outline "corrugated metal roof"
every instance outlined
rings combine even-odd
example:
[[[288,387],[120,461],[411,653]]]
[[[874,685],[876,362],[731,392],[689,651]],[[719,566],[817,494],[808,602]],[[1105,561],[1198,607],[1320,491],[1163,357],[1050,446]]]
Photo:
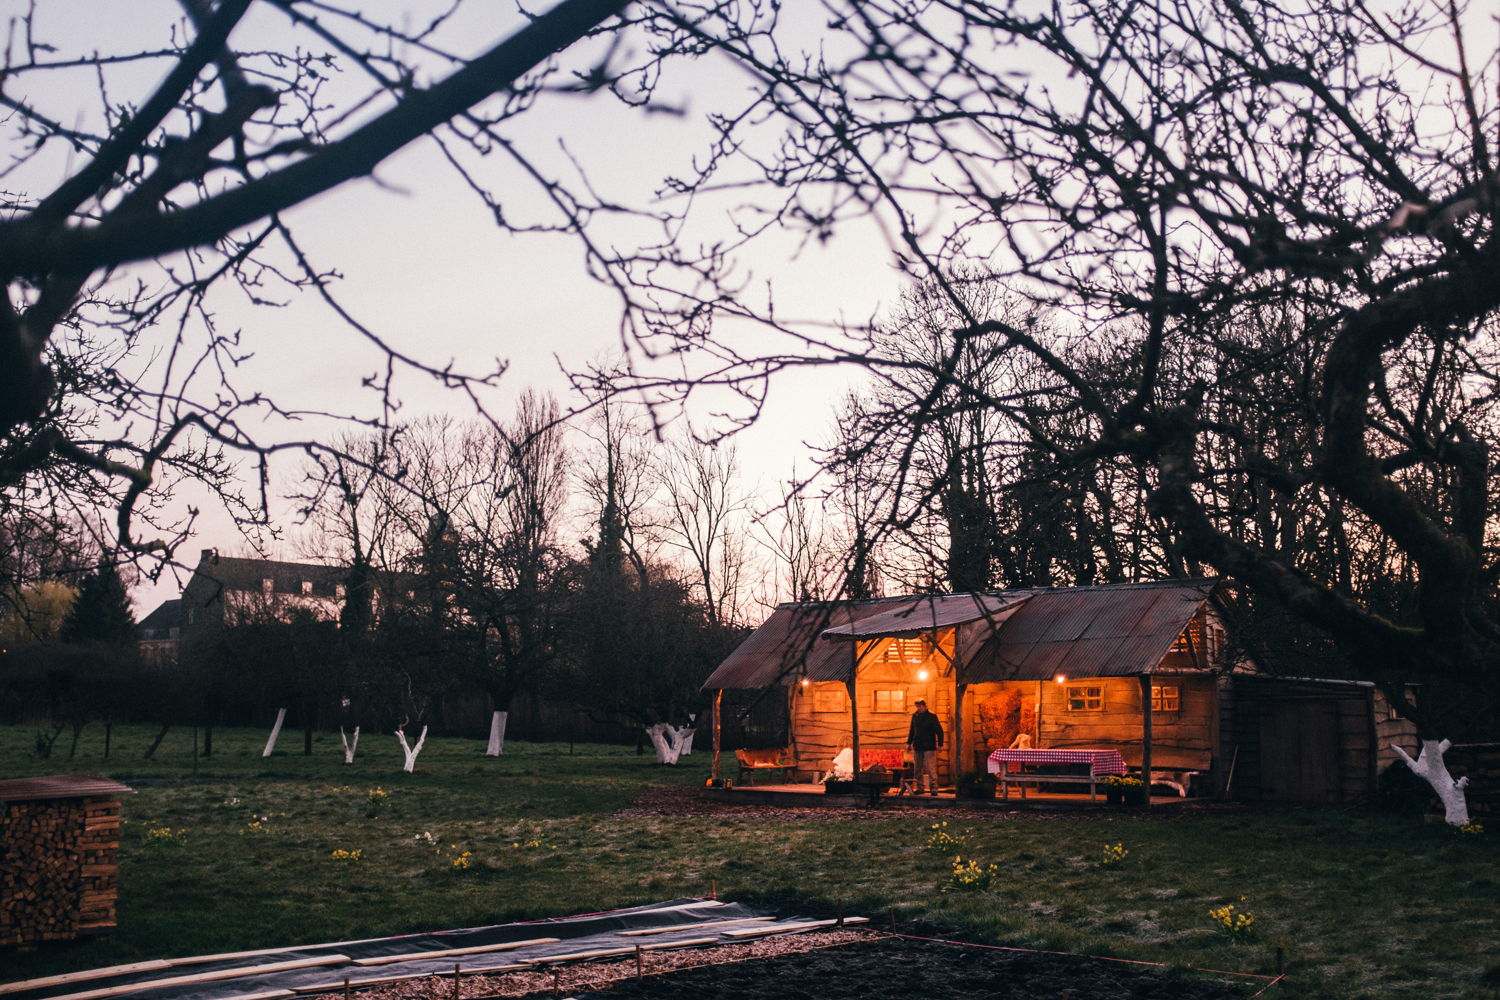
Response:
[[[1060,673],[1077,678],[1139,675],[1154,669],[1215,586],[1213,580],[1177,580],[1152,583],[951,595],[935,598],[905,596],[858,602],[783,604],[705,682],[704,689],[752,689],[791,684],[805,675],[809,681],[848,681],[856,647],[847,636],[858,638],[914,634],[931,628],[940,615],[958,615],[961,608],[995,607],[992,623],[977,615],[936,627],[958,627],[959,676],[963,683],[1010,680],[1047,680]],[[829,631],[844,633],[840,638],[824,638]]]
[[[793,683],[805,676],[812,681],[844,681],[848,679],[855,651],[849,642],[821,638],[821,633],[831,626],[856,622],[909,602],[909,597],[850,602],[819,602],[782,604],[719,666],[705,683],[704,689],[756,689]]]
[[[130,787],[109,779],[84,775],[57,775],[31,778],[0,780],[0,801],[12,802],[67,798],[100,797],[115,798],[134,791]]]
[[[1027,593],[964,593],[944,595],[925,595],[899,599],[896,606],[861,619],[854,623],[832,626],[821,633],[823,637],[839,639],[861,639],[885,637],[908,637],[937,629],[986,620],[996,624],[1003,619],[1002,614],[1029,598]]]
[[[963,678],[966,683],[1011,680],[1048,680],[1060,674],[1073,678],[1136,676],[1156,667],[1213,589],[1213,581],[1191,580],[1140,584],[1125,584],[1040,592],[1018,608],[996,635],[991,637],[964,665]]]

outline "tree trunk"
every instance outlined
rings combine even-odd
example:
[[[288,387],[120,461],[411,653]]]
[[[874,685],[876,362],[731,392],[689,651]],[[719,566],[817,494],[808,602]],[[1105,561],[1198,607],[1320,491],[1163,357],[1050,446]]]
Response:
[[[404,763],[403,770],[408,773],[413,773],[417,757],[423,746],[429,728],[424,725],[415,744],[409,747],[404,730],[399,729],[395,731],[404,756]]]
[[[1460,827],[1470,823],[1465,790],[1470,780],[1466,777],[1454,779],[1447,769],[1443,759],[1445,753],[1451,746],[1451,742],[1445,739],[1440,741],[1424,739],[1417,759],[1413,760],[1404,749],[1398,746],[1390,746],[1406,763],[1412,772],[1429,783],[1445,807],[1445,820],[1450,826]]]
[[[504,737],[508,718],[508,712],[502,711],[494,711],[492,718],[486,756],[497,757],[503,754]]]
[[[163,724],[160,730],[153,741],[143,755],[143,759],[151,759],[161,744],[170,728],[170,724]]]
[[[678,728],[665,723],[657,723],[644,729],[655,749],[657,763],[671,765],[677,764],[682,751],[683,742],[694,732],[691,728]]]
[[[278,709],[276,720],[264,748],[262,757],[270,757],[274,750],[275,745],[284,722],[287,710],[283,708]]]
[[[341,725],[340,730],[341,742],[343,750],[345,765],[352,764],[354,760],[361,727],[356,726],[353,731],[352,740],[346,735],[343,727]]]

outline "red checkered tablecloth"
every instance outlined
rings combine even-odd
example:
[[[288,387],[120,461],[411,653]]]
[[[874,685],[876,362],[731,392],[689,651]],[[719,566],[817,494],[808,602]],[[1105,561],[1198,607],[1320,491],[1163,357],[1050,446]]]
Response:
[[[1127,767],[1120,753],[1111,749],[1092,750],[1088,749],[1004,749],[993,751],[988,758],[988,772],[996,774],[1012,770],[1011,765],[1038,764],[1089,764],[1092,775],[1122,775],[1127,773]]]

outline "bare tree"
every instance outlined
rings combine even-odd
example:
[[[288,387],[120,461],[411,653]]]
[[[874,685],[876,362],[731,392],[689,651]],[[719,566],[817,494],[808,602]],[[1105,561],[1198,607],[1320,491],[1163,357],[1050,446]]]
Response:
[[[689,437],[681,437],[667,445],[660,471],[661,493],[666,512],[663,534],[667,542],[686,553],[710,620],[717,624],[732,624],[740,620],[745,559],[744,522],[749,500],[741,482],[737,448],[732,441],[715,446],[706,444]]]
[[[954,373],[967,345],[981,336],[1031,356],[1050,382],[1051,420],[1036,420],[1020,397],[965,383],[974,405],[1006,414],[1059,473],[1102,467],[1144,495],[1148,514],[1167,527],[1163,564],[1229,573],[1330,636],[1354,667],[1379,681],[1430,732],[1439,719],[1406,701],[1402,681],[1418,676],[1469,686],[1482,713],[1495,712],[1500,644],[1492,513],[1496,320],[1499,311],[1496,136],[1499,62],[1476,55],[1470,37],[1485,13],[1460,1],[1429,0],[1393,9],[1356,0],[1297,7],[1235,0],[983,5],[927,0],[829,0],[820,21],[832,26],[812,58],[799,42],[801,26],[755,7],[676,17],[678,31],[741,67],[758,82],[747,106],[716,118],[724,137],[674,192],[735,191],[743,206],[728,251],[791,228],[813,243],[842,234],[886,237],[898,266],[946,298],[954,317],[937,371]],[[878,343],[869,324],[790,320],[769,293],[761,302],[714,284],[672,291],[677,308],[642,344],[690,370],[640,379],[646,392],[735,390],[756,407],[768,377],[790,365],[858,363],[884,373],[907,363]],[[1332,546],[1356,539],[1361,564],[1400,572],[1413,591],[1395,616],[1365,599],[1300,540],[1240,530],[1245,491],[1276,498],[1274,521],[1320,511]],[[1005,317],[976,315],[950,277],[964,260],[999,278],[1051,318],[1045,336]],[[1278,408],[1279,433],[1247,433],[1234,415],[1272,382],[1300,405]],[[1072,486],[1075,497],[1098,516],[1116,510],[1114,494]],[[907,418],[920,425],[940,411],[941,394],[913,399]],[[759,321],[758,344],[718,330]],[[1290,330],[1266,330],[1268,306],[1292,320]],[[1105,367],[1083,347],[1110,344]]]
[[[632,62],[604,36],[631,28],[620,0],[563,0],[546,13],[518,18],[516,30],[478,45],[459,3],[427,19],[336,9],[314,0],[181,0],[182,16],[95,38],[92,24],[60,23],[45,5],[13,18],[0,84],[10,158],[0,231],[0,268],[8,292],[0,312],[0,497],[47,482],[119,510],[113,533],[124,550],[169,551],[189,527],[180,514],[156,525],[146,509],[180,478],[199,480],[219,490],[237,518],[265,521],[269,488],[268,451],[323,447],[320,437],[280,440],[266,424],[354,414],[290,411],[244,372],[256,349],[239,330],[222,328],[214,296],[234,294],[251,303],[277,305],[303,290],[317,296],[387,361],[368,382],[385,396],[385,409],[364,423],[388,423],[397,373],[415,373],[474,394],[493,384],[504,366],[472,373],[404,353],[335,298],[336,270],[312,258],[283,213],[375,171],[392,153],[429,136],[499,226],[576,232],[596,207],[585,186],[571,193],[505,135],[508,124],[537,105],[615,93],[629,113],[650,103],[650,67],[672,44]],[[495,152],[553,206],[555,223],[516,217],[475,164]],[[246,457],[261,467],[248,494],[237,486],[236,461]],[[584,239],[579,245],[604,273],[625,266]],[[558,55],[599,37],[567,60]]]

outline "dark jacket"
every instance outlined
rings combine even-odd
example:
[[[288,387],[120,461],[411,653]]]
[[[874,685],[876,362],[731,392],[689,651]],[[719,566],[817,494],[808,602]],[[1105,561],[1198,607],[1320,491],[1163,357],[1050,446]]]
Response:
[[[930,751],[942,746],[944,741],[944,731],[935,714],[929,711],[913,712],[907,742],[914,751]]]

